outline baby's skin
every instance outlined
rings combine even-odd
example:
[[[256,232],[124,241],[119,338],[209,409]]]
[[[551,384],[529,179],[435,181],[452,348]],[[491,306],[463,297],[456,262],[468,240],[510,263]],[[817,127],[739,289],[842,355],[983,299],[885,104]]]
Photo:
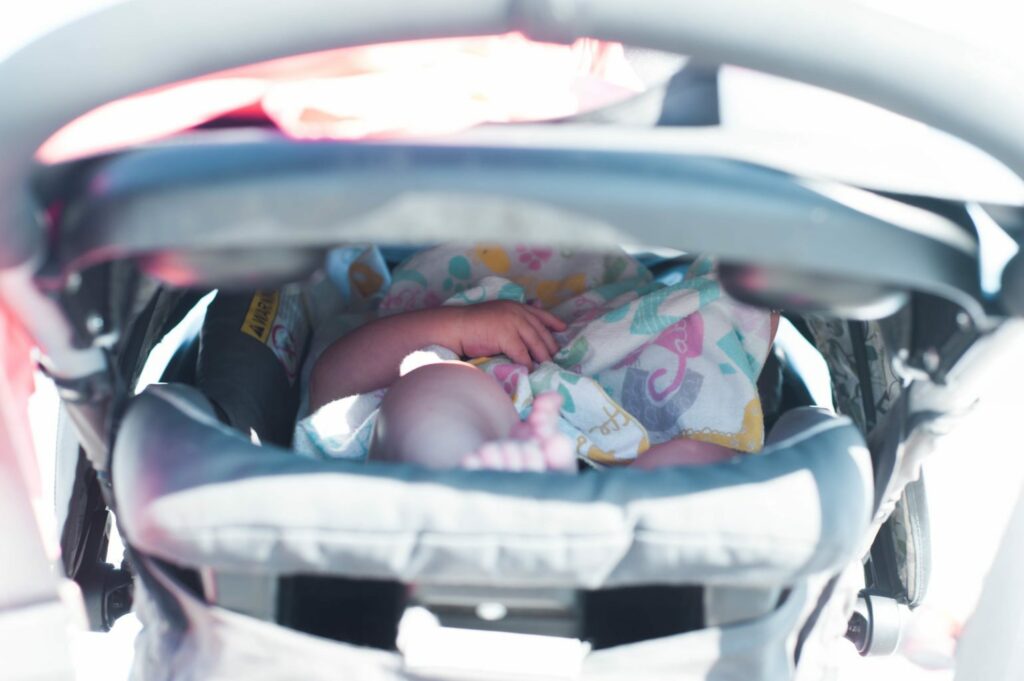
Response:
[[[410,462],[432,468],[450,468],[495,469],[517,471],[576,470],[576,458],[569,439],[556,430],[561,397],[555,393],[538,395],[528,418],[521,423],[509,398],[493,378],[472,366],[461,362],[438,362],[417,368],[394,382],[381,404],[370,448],[370,459]]]
[[[341,337],[325,350],[315,364],[310,383],[310,406],[311,412],[334,400],[383,388],[390,388],[400,377],[401,362],[410,353],[433,344],[448,348],[461,357],[473,358],[504,354],[515,362],[532,368],[535,362],[549,361],[559,348],[552,332],[565,331],[566,324],[545,310],[513,301],[491,301],[467,306],[451,306],[408,312],[375,320]]]
[[[526,421],[520,421],[510,399],[493,378],[465,362],[438,360],[401,374],[402,359],[428,345],[440,345],[468,359],[503,354],[518,363],[531,367],[537,362],[550,361],[559,348],[553,333],[565,330],[565,323],[545,310],[512,301],[493,301],[468,306],[435,308],[380,318],[338,339],[318,359],[311,377],[310,404],[312,411],[336,399],[388,387],[381,405],[370,448],[372,459],[414,463],[433,468],[463,468],[523,471],[576,471],[576,459],[570,440],[556,430],[561,399],[557,394],[539,394]],[[727,447],[679,438],[650,448],[634,464],[641,468],[714,463],[737,455]]]

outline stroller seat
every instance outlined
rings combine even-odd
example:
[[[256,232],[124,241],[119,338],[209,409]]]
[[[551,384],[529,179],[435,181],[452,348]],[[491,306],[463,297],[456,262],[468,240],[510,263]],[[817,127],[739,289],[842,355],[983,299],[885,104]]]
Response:
[[[150,387],[128,405],[115,446],[113,472],[124,533],[148,576],[139,606],[142,619],[149,607],[178,610],[179,631],[144,632],[142,646],[176,647],[176,654],[197,655],[198,646],[244,647],[245,671],[301,667],[305,679],[342,673],[337,666],[325,672],[324,654],[342,660],[346,644],[312,638],[275,624],[277,580],[299,574],[441,586],[601,589],[640,585],[699,585],[705,587],[705,623],[726,625],[592,652],[584,661],[580,678],[601,678],[628,663],[635,677],[685,669],[704,679],[710,665],[737,665],[743,679],[772,678],[792,667],[798,629],[815,608],[806,584],[832,576],[856,558],[870,519],[873,494],[870,460],[860,432],[845,418],[809,411],[805,429],[757,454],[720,465],[652,471],[612,470],[574,476],[453,470],[431,471],[408,465],[312,460],[275,447],[259,447],[219,422],[210,403],[194,387],[170,385]],[[415,674],[392,652],[352,660],[370,678],[399,678]],[[260,659],[253,634],[320,650],[298,660]],[[230,608],[231,593],[243,589],[246,603],[259,603],[253,592],[262,591],[266,608],[249,612],[265,622],[217,608],[191,607],[203,598]],[[240,674],[239,660],[221,652],[210,657],[206,678]],[[729,613],[729,593],[762,594],[763,612]],[[198,571],[203,587],[190,590],[168,565]]]

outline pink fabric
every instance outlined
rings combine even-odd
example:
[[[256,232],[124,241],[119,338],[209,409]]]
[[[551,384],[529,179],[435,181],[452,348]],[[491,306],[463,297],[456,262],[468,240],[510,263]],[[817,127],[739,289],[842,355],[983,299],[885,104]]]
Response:
[[[521,122],[560,118],[620,101],[643,88],[625,58],[622,45],[584,38],[569,46],[536,42],[515,33],[505,35],[403,42],[342,49],[288,58],[227,71],[136,95],[101,106],[58,130],[36,153],[43,163],[56,163],[159,139],[232,113],[243,112],[268,118],[289,136],[301,139],[351,139],[384,138],[446,134],[487,122]]]
[[[21,476],[28,486],[31,499],[41,498],[41,486],[28,419],[28,399],[34,391],[33,371],[34,367],[30,352],[33,345],[27,334],[0,299],[0,367],[4,371],[0,378],[0,461],[8,462],[17,461]]]

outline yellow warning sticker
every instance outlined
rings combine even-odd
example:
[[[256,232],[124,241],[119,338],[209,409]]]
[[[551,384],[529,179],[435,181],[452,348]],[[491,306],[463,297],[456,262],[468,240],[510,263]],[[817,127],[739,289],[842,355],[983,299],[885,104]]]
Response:
[[[253,297],[241,328],[242,332],[265,344],[270,335],[272,326],[276,316],[279,304],[279,293],[275,291],[258,291]]]

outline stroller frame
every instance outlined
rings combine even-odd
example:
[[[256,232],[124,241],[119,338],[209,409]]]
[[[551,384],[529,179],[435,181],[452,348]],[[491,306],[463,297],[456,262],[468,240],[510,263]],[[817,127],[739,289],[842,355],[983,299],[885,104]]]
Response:
[[[216,10],[202,2],[175,3],[176,21],[160,25],[161,41],[142,41],[122,30],[123,23],[154,29],[156,0],[101,11],[38,41],[0,65],[0,80],[11,94],[0,137],[8,152],[0,163],[1,292],[41,349],[43,366],[58,385],[86,456],[75,466],[81,490],[63,526],[64,567],[94,601],[93,625],[106,628],[127,605],[125,578],[102,561],[107,511],[118,504],[110,473],[111,451],[139,369],[149,350],[195,300],[190,294],[150,295],[171,269],[155,253],[177,252],[192,268],[194,279],[176,283],[199,288],[239,282],[217,268],[223,250],[255,243],[242,262],[248,272],[268,266],[270,250],[276,271],[262,283],[299,279],[315,265],[323,248],[339,241],[404,242],[397,221],[350,208],[371,188],[388,198],[416,190],[503,196],[614,225],[599,236],[579,229],[521,235],[551,242],[595,245],[631,242],[715,253],[731,264],[722,275],[731,292],[754,302],[799,307],[792,297],[808,284],[836,279],[854,298],[823,293],[800,313],[865,318],[808,331],[820,344],[831,339],[843,350],[829,357],[833,373],[855,375],[860,385],[896,386],[891,395],[837,394],[838,409],[853,416],[871,448],[875,494],[865,540],[876,538],[868,563],[870,595],[915,604],[925,577],[908,576],[894,547],[893,511],[915,506],[912,483],[943,422],[971,402],[976,382],[1019,342],[1019,329],[1005,320],[1023,307],[1018,260],[1008,266],[1000,293],[982,291],[979,272],[980,219],[998,218],[1008,232],[1021,222],[1020,205],[983,205],[969,197],[942,198],[862,191],[878,210],[854,209],[827,190],[762,166],[694,152],[696,135],[681,130],[638,130],[611,135],[600,125],[535,126],[527,143],[515,131],[483,130],[444,142],[298,145],[273,139],[240,144],[205,133],[191,146],[157,146],[53,168],[39,168],[31,160],[38,146],[60,125],[95,106],[143,89],[251,62],[306,51],[383,41],[518,31],[537,39],[567,41],[585,35],[658,50],[685,52],[706,62],[736,64],[840,91],[930,124],[973,143],[1024,177],[1024,95],[1008,84],[1015,76],[985,55],[852,5],[836,5],[826,21],[802,1],[783,13],[749,1],[615,3],[485,2],[468,11],[463,3],[434,0],[409,8],[398,2],[378,2],[371,8],[303,2],[285,7],[243,5],[248,31],[210,34]],[[328,215],[319,223],[272,209],[300,185],[312,214]],[[51,226],[37,210],[57,197],[80,206]],[[465,232],[424,225],[417,235],[426,242],[466,237]],[[827,28],[844,50],[818,51],[813,38]],[[913,208],[929,229],[884,210],[894,204]],[[56,44],[70,68],[44,80]],[[767,289],[743,288],[752,271],[776,283]],[[91,195],[81,182],[101,172],[107,189]],[[820,602],[827,602],[839,578],[831,575],[818,587]],[[127,51],[140,56],[130,69],[115,56]],[[964,107],[963,101],[990,101],[991,107]],[[102,53],[89,49],[98,40],[113,47]],[[497,227],[473,238],[502,238]],[[784,246],[795,237],[805,246],[797,252]],[[864,350],[871,342],[879,357],[869,361]],[[878,64],[898,61],[906,68],[882,69]],[[690,216],[690,230],[670,218]],[[168,55],[190,53],[188,64]],[[941,72],[941,82],[918,75]]]

